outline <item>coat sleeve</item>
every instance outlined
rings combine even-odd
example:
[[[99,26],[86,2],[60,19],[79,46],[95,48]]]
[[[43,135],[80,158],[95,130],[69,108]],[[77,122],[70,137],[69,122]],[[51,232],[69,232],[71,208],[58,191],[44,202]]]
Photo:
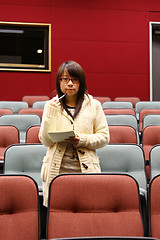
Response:
[[[110,138],[109,134],[109,130],[106,118],[104,113],[100,102],[94,99],[92,100],[91,101],[91,105],[93,109],[94,116],[93,123],[93,134],[78,134],[80,138],[80,140],[77,146],[78,147],[86,147],[89,149],[97,149],[103,147],[109,143],[109,138]]]
[[[42,144],[48,147],[50,147],[54,144],[48,133],[50,130],[53,131],[55,130],[56,122],[56,117],[58,109],[51,106],[49,102],[49,100],[45,105],[43,114],[42,121],[39,133],[39,139]]]

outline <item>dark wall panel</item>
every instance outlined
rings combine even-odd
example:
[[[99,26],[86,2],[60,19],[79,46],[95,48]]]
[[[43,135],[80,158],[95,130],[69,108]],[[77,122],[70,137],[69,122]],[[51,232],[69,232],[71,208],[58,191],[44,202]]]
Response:
[[[53,26],[54,36],[52,54],[56,60],[54,67],[55,71],[63,60],[68,60],[72,59],[79,62],[85,70],[87,78],[87,84],[91,94],[95,94],[95,89],[97,90],[97,95],[103,95],[106,88],[110,89],[110,97],[113,98],[118,95],[124,95],[128,94],[131,96],[136,94],[143,99],[149,98],[148,59],[149,52],[148,45],[148,12],[130,11],[123,11],[100,9],[78,9],[59,7],[52,9],[52,22],[57,23]],[[145,86],[145,91],[141,92],[140,88],[136,93],[131,85],[138,86]],[[101,80],[101,76],[105,76],[105,81],[99,81],[98,79],[99,86],[95,88],[97,78]],[[55,84],[54,78],[52,78],[52,89]],[[64,21],[64,16],[68,16],[66,21]],[[132,79],[134,79],[134,84],[130,83]],[[112,83],[116,81],[116,85]]]
[[[54,39],[77,40],[97,41],[126,42],[147,42],[148,13],[147,12],[125,11],[118,11],[99,9],[83,9],[63,8],[57,8],[52,10],[52,18],[54,35]]]
[[[71,0],[64,1],[66,0],[55,0],[51,1],[53,7],[60,8],[75,8],[98,9],[104,9],[117,10],[115,9],[122,10],[133,10],[140,11],[140,10],[144,11],[148,11],[149,7],[149,1],[147,0],[134,0],[136,1],[129,0],[131,1],[125,0],[120,0],[122,1],[116,0],[103,0],[99,1],[95,0],[83,0],[79,1]]]
[[[16,101],[16,100],[20,101],[24,95],[46,95],[50,96],[50,77],[45,74],[46,75],[41,74],[24,72],[25,73],[19,72],[21,73],[13,72],[0,72],[0,79],[1,85],[0,96],[0,100],[12,100]]]
[[[142,89],[147,89],[150,87],[146,84],[144,88],[144,82],[148,83],[148,75],[146,74],[113,74],[91,74],[87,73],[86,76],[87,80],[90,79],[91,84],[88,85],[88,92],[95,96],[100,95],[97,93],[101,93],[102,96],[109,96],[113,101],[115,97],[115,90],[116,92],[116,96],[141,96],[142,100],[146,98],[145,90],[144,92]]]
[[[148,48],[145,44],[139,43],[109,42],[98,42],[76,41],[58,40],[53,43],[55,44],[54,55],[55,59],[57,59],[56,63],[56,70],[62,59],[67,60],[71,59],[75,60],[79,60],[84,67],[86,72],[109,73],[115,74],[119,73],[142,74],[148,74],[148,62],[147,60]],[[63,46],[63,51],[60,53],[58,48],[56,46],[59,44]]]
[[[154,12],[160,11],[160,1],[158,0],[150,0],[149,3],[150,1],[150,5],[149,10],[152,11],[156,11]]]

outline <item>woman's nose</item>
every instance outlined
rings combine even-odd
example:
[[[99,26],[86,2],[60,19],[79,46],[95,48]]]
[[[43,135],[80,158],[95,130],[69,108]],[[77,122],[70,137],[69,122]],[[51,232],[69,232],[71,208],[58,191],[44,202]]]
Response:
[[[68,83],[68,85],[73,85],[73,83],[71,79],[70,79]]]

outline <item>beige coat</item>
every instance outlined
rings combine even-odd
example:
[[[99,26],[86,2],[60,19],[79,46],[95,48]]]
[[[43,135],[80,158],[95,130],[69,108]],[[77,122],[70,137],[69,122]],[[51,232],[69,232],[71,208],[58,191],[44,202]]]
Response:
[[[109,132],[107,122],[100,102],[94,99],[90,95],[89,97],[85,95],[84,101],[81,109],[77,117],[73,120],[71,116],[63,109],[59,108],[55,108],[50,105],[50,100],[45,104],[42,122],[39,134],[39,138],[42,143],[43,144],[48,147],[47,153],[43,160],[41,172],[41,176],[43,183],[43,189],[44,205],[47,206],[48,204],[48,193],[49,185],[51,181],[55,176],[59,174],[62,159],[66,149],[67,143],[65,142],[53,143],[48,133],[50,131],[59,131],[74,130],[76,134],[80,137],[80,141],[76,146],[81,168],[82,173],[95,173],[100,172],[99,160],[96,154],[96,149],[100,148],[106,145],[109,141]]]

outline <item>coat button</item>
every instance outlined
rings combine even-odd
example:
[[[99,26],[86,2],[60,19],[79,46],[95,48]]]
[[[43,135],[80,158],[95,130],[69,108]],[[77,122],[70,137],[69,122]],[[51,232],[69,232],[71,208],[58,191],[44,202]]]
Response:
[[[86,169],[88,169],[88,166],[86,164],[82,163],[83,167]]]
[[[84,151],[80,150],[78,150],[78,152],[84,155],[86,153]]]

